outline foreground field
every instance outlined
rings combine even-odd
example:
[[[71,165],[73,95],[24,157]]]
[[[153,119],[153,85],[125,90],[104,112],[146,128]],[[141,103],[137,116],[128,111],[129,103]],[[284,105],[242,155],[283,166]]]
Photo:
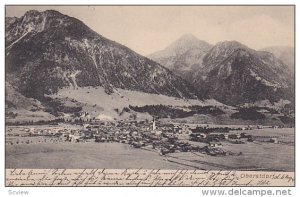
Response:
[[[192,169],[215,170],[244,170],[285,171],[294,171],[294,144],[294,129],[285,128],[277,129],[268,128],[240,131],[232,131],[232,133],[246,133],[251,135],[255,138],[255,142],[245,142],[245,144],[235,144],[229,141],[223,141],[221,149],[235,153],[243,152],[239,155],[212,156],[198,152],[180,152],[170,153],[164,156],[160,155],[158,150],[154,150],[150,147],[140,148],[134,148],[128,144],[118,143],[97,143],[91,140],[86,143],[78,143],[66,142],[53,137],[39,136],[21,136],[25,131],[21,126],[7,128],[7,135],[12,134],[6,137],[6,168],[113,168],[118,169],[123,168],[169,169]],[[58,126],[32,126],[32,130],[40,127],[53,130],[70,128],[74,129],[77,127],[63,124]],[[207,146],[207,143],[189,141],[188,135],[181,135],[180,140],[202,147]],[[278,143],[272,143],[264,140],[274,136],[278,141]]]
[[[6,147],[6,168],[116,168],[114,169],[125,168],[168,169],[187,169],[240,170],[294,171],[294,146],[274,144],[246,144],[242,146],[237,144],[224,144],[224,149],[235,151],[239,150],[243,152],[243,156],[222,156],[216,157],[198,153],[174,153],[167,156],[160,156],[158,153],[142,149],[135,149],[125,144],[115,143],[95,143],[91,142],[82,144],[78,143],[48,143],[15,145]]]
[[[161,169],[178,169],[183,168],[178,164],[174,164],[166,161],[164,157],[159,156],[156,152],[133,148],[125,144],[115,143],[91,143],[57,143],[27,144],[22,145],[8,146],[6,148],[6,168],[81,168],[113,168],[117,169],[130,168]]]
[[[243,154],[239,156],[221,156],[215,157],[204,154],[198,153],[174,153],[169,155],[168,161],[183,164],[189,166],[193,166],[199,169],[222,170],[235,170],[258,171],[256,170],[265,171],[294,171],[294,147],[286,145],[272,144],[257,144],[254,143],[250,144],[223,144],[223,149],[230,151],[241,151]]]

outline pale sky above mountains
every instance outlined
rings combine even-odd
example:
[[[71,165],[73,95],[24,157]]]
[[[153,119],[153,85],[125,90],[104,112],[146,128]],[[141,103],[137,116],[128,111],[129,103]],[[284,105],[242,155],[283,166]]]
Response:
[[[125,45],[143,55],[147,55],[164,48],[184,34],[191,33],[201,40],[214,44],[220,41],[231,40],[236,40],[252,48],[257,49],[272,46],[289,46],[294,47],[294,6],[181,6],[82,6],[6,6],[6,16],[13,16],[20,17],[27,11],[32,9],[41,11],[53,9],[70,16],[75,17],[81,20],[92,29],[105,37],[113,40]]]

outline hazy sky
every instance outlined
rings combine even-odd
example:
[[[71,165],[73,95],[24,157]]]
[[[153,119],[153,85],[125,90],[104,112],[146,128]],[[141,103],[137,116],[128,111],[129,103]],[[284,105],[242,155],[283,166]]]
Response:
[[[213,44],[226,40],[236,40],[254,49],[259,49],[270,46],[284,45],[285,46],[294,46],[294,6],[6,6],[6,16],[15,16],[20,17],[27,11],[33,9],[41,11],[49,9],[57,10],[64,14],[75,17],[81,20],[91,28],[103,36],[125,45],[141,54],[146,55],[164,48],[184,34],[190,33],[201,39]]]

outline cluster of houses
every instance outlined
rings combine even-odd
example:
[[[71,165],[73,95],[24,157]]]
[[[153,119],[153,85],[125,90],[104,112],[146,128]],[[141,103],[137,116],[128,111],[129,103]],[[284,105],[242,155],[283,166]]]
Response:
[[[222,145],[220,142],[225,140],[234,143],[239,143],[237,144],[243,143],[245,139],[248,141],[253,141],[251,135],[247,135],[244,133],[238,134],[240,133],[229,133],[230,129],[228,127],[222,128],[210,128],[203,127],[199,128],[193,129],[191,134],[190,135],[190,140],[193,141],[206,143],[210,145],[212,147],[221,147]]]
[[[206,126],[192,128],[185,124],[160,123],[153,120],[152,122],[131,120],[133,121],[119,121],[115,122],[111,121],[103,122],[94,122],[87,124],[83,124],[80,129],[62,128],[37,129],[33,128],[24,128],[25,132],[12,134],[8,131],[8,135],[11,135],[24,137],[45,136],[60,142],[68,142],[79,143],[94,142],[98,143],[111,142],[115,142],[128,144],[135,148],[139,148],[150,149],[158,152],[163,155],[170,153],[181,152],[200,152],[215,156],[220,155],[237,155],[234,153],[222,150],[222,142],[226,141],[237,144],[242,144],[248,142],[253,142],[255,136],[248,135],[245,133],[232,133],[231,130],[245,130],[241,128],[217,127],[218,128]],[[202,146],[189,143],[180,139],[183,134],[191,141],[206,143],[208,145]],[[277,138],[271,138],[268,142],[278,143]],[[247,127],[245,129],[251,129],[253,128]]]
[[[254,136],[249,134],[243,133],[234,133],[229,131],[238,130],[245,130],[241,128],[232,129],[227,127],[219,128],[200,127],[196,127],[198,128],[192,129],[192,133],[190,135],[190,140],[198,142],[207,143],[209,147],[213,147],[218,148],[222,147],[222,142],[227,142],[235,144],[244,144],[248,142],[258,141],[261,142],[279,143],[278,138],[278,136]],[[252,128],[248,127],[247,130]],[[262,129],[261,127],[257,127],[257,128]]]
[[[91,124],[83,126],[85,128],[82,132],[81,138],[77,139],[86,140],[94,139],[94,141],[99,143],[108,142],[116,142],[128,144],[135,148],[151,149],[158,152],[162,155],[165,155],[169,153],[182,152],[200,152],[212,155],[227,155],[230,153],[210,146],[199,146],[188,143],[180,140],[179,137],[181,134],[192,135],[192,131],[185,125],[162,124],[158,122],[152,121],[152,127],[149,127],[149,123],[145,122],[136,122],[138,121],[125,122],[119,121],[121,122],[115,123],[109,122],[101,124]]]

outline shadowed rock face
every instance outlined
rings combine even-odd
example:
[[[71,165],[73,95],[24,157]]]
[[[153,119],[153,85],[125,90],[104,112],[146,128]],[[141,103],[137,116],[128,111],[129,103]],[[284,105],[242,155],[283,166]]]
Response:
[[[281,98],[293,101],[294,99],[294,86],[293,75],[285,65],[272,54],[267,52],[260,52],[249,48],[235,41],[227,41],[216,44],[206,55],[203,59],[203,69],[198,71],[194,76],[194,82],[195,86],[212,97],[226,104],[233,105],[267,99],[272,102],[277,101]]]
[[[107,39],[93,31],[79,20],[62,14],[56,11],[50,10],[44,12],[32,11],[28,11],[22,18],[6,18],[5,32],[6,56],[6,79],[18,91],[28,97],[40,98],[47,94],[55,93],[59,88],[68,87],[103,86],[108,94],[112,93],[115,88],[119,88],[166,95],[185,98],[195,98],[199,96],[191,85],[181,78],[176,76],[171,72],[155,62],[138,54],[126,47]]]
[[[203,41],[199,40],[192,35],[184,35],[165,49],[152,54],[148,57],[158,62],[176,74],[184,78],[192,84],[198,91],[207,96],[229,105],[237,105],[247,102],[251,102],[268,99],[272,102],[283,98],[294,102],[294,83],[292,70],[280,60],[270,52],[264,51],[256,51],[236,41],[228,41],[220,42],[213,46]]]

